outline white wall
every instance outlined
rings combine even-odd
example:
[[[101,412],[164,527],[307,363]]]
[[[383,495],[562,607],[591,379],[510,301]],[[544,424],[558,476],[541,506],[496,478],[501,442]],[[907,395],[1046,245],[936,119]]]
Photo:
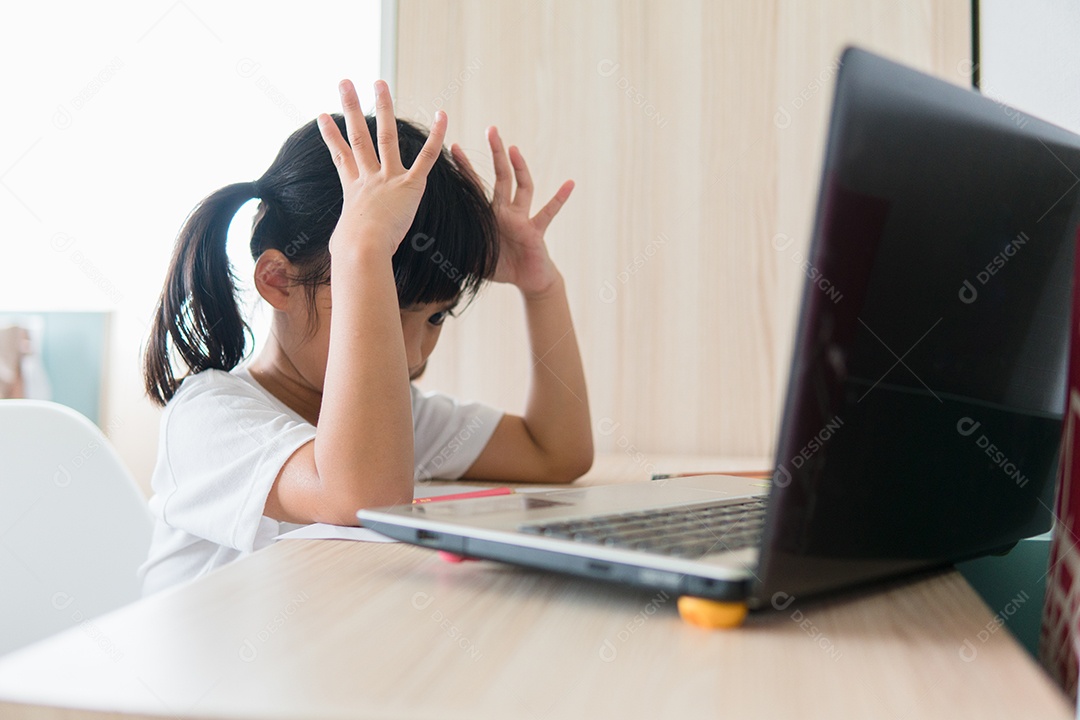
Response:
[[[149,317],[162,284],[173,241],[187,213],[201,197],[226,184],[258,178],[293,129],[324,111],[340,111],[336,86],[340,77],[354,77],[368,108],[373,100],[370,84],[379,74],[380,5],[379,0],[321,1],[276,5],[252,1],[216,3],[205,0],[128,2],[50,2],[7,4],[4,11],[4,42],[0,44],[0,63],[4,68],[4,132],[0,138],[0,216],[3,220],[0,260],[0,311],[109,310],[115,313],[102,422],[135,475],[146,484],[156,453],[158,412],[143,395],[140,362]],[[251,262],[244,255],[253,202],[238,213],[229,247],[241,277],[250,277]]]
[[[981,87],[984,93],[1026,112],[1080,133],[1080,0],[983,0],[980,4],[981,38]]]

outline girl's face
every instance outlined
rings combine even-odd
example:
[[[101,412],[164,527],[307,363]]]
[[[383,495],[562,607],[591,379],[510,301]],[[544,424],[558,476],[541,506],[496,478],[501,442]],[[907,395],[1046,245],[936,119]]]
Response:
[[[313,324],[309,308],[295,308],[300,312],[285,313],[291,316],[278,334],[277,340],[297,371],[309,385],[322,391],[329,353],[332,306],[330,288],[324,285],[317,289],[315,299],[315,316]],[[428,359],[438,340],[443,323],[458,302],[453,301],[418,305],[400,309],[400,314],[410,380],[415,380],[423,374]],[[315,328],[314,333],[310,333],[311,326]]]
[[[415,380],[422,375],[426,367],[427,360],[434,348],[441,332],[443,322],[448,318],[457,301],[416,305],[401,309],[400,313],[407,357],[410,380]]]

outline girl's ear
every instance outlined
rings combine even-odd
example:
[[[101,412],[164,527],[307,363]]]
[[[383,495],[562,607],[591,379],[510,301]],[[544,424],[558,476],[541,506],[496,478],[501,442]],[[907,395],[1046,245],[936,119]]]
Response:
[[[271,249],[263,252],[256,262],[254,276],[256,289],[261,297],[276,310],[283,311],[287,310],[291,290],[293,286],[292,264],[280,250]]]

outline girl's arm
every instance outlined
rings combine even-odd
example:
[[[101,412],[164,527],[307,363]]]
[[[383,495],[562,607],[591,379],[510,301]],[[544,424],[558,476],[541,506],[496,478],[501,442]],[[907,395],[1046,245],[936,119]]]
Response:
[[[283,521],[356,524],[355,510],[361,507],[407,503],[413,499],[414,462],[412,413],[407,363],[391,259],[413,220],[430,170],[439,154],[446,127],[445,114],[438,113],[428,140],[410,170],[402,166],[392,104],[385,82],[375,84],[380,165],[352,83],[341,83],[342,103],[351,149],[329,116],[319,116],[319,128],[337,167],[343,188],[343,211],[330,240],[332,305],[328,356],[315,441],[300,448],[283,466],[267,500],[265,514]]]
[[[489,127],[488,138],[492,151],[496,177],[492,202],[499,225],[500,257],[493,281],[515,284],[523,295],[533,365],[524,417],[504,415],[485,448],[463,477],[476,480],[488,480],[559,483],[572,481],[591,468],[594,453],[585,378],[562,277],[549,256],[542,235],[574,188],[571,180],[563,184],[555,195],[532,219],[529,214],[534,186],[526,164],[518,148],[511,146],[507,157],[496,129]],[[471,166],[460,147],[454,145],[451,152],[459,165],[472,172]],[[511,195],[514,175],[518,187]]]

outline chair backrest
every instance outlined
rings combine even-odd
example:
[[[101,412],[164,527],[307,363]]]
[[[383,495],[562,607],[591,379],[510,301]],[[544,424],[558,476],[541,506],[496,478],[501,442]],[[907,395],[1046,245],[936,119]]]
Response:
[[[148,551],[153,526],[145,498],[103,434],[88,419],[73,410],[51,402],[27,400],[0,400],[0,655],[139,599],[141,590],[136,571]],[[86,624],[87,632],[94,632],[93,624]]]

